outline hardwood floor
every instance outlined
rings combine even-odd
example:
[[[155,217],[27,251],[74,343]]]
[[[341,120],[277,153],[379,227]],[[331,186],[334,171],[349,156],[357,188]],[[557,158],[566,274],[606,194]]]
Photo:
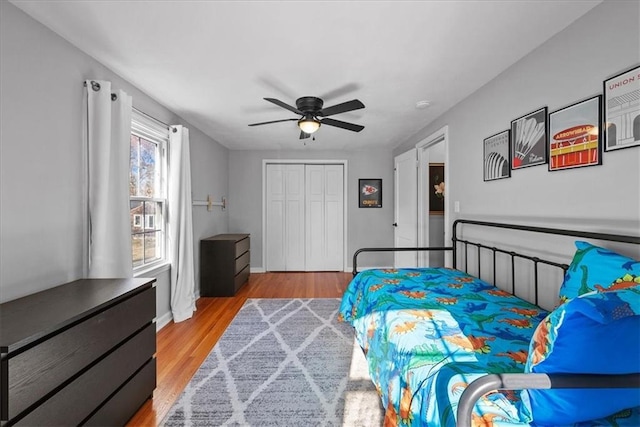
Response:
[[[197,302],[197,309],[192,319],[176,324],[172,322],[157,333],[157,387],[154,392],[153,399],[146,402],[129,422],[127,426],[156,426],[168,412],[184,388],[226,329],[247,298],[340,298],[352,277],[351,273],[331,272],[319,273],[269,273],[251,274],[249,280],[234,297],[216,298],[202,297]]]

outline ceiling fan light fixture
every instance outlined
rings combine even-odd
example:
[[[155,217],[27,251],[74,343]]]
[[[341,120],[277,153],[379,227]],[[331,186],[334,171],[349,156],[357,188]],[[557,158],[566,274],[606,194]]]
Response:
[[[319,129],[320,125],[320,121],[314,118],[313,115],[307,115],[298,121],[298,125],[301,130],[307,134],[311,134],[315,132]]]

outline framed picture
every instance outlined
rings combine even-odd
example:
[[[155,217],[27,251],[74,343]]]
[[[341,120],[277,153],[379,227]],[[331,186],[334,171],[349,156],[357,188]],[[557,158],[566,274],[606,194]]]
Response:
[[[546,106],[510,122],[511,124],[511,170],[544,164],[548,162],[547,153],[547,117],[548,111]]]
[[[444,180],[444,163],[429,163],[429,214],[444,215],[444,210],[445,185]]]
[[[382,179],[359,179],[359,208],[382,208]]]
[[[609,151],[636,146],[640,145],[640,90],[640,65],[604,81],[604,130],[604,150]]]
[[[550,171],[597,165],[601,164],[601,140],[600,136],[601,110],[601,95],[596,96],[550,113],[549,118],[550,135],[549,142],[549,152],[550,156],[549,167]]]
[[[484,139],[484,148],[483,152],[484,162],[484,181],[490,181],[510,177],[510,161],[511,157],[510,150],[510,130],[506,130]]]

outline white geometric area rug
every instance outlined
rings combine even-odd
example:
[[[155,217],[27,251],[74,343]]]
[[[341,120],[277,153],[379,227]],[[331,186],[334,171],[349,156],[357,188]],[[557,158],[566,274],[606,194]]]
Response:
[[[355,343],[351,326],[337,320],[340,299],[248,299],[185,389],[161,425],[166,427],[193,426],[381,426],[384,416],[378,395],[370,379],[362,351]]]

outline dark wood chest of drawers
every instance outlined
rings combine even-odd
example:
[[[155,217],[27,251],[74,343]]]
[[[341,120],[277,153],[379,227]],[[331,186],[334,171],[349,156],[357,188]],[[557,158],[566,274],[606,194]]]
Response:
[[[248,280],[250,272],[250,241],[249,234],[222,234],[200,240],[200,295],[207,297],[233,296],[242,285]]]
[[[154,279],[82,279],[9,302],[0,305],[0,414],[3,425],[124,425],[146,400],[151,397],[156,385],[156,334],[154,321],[156,301]]]

